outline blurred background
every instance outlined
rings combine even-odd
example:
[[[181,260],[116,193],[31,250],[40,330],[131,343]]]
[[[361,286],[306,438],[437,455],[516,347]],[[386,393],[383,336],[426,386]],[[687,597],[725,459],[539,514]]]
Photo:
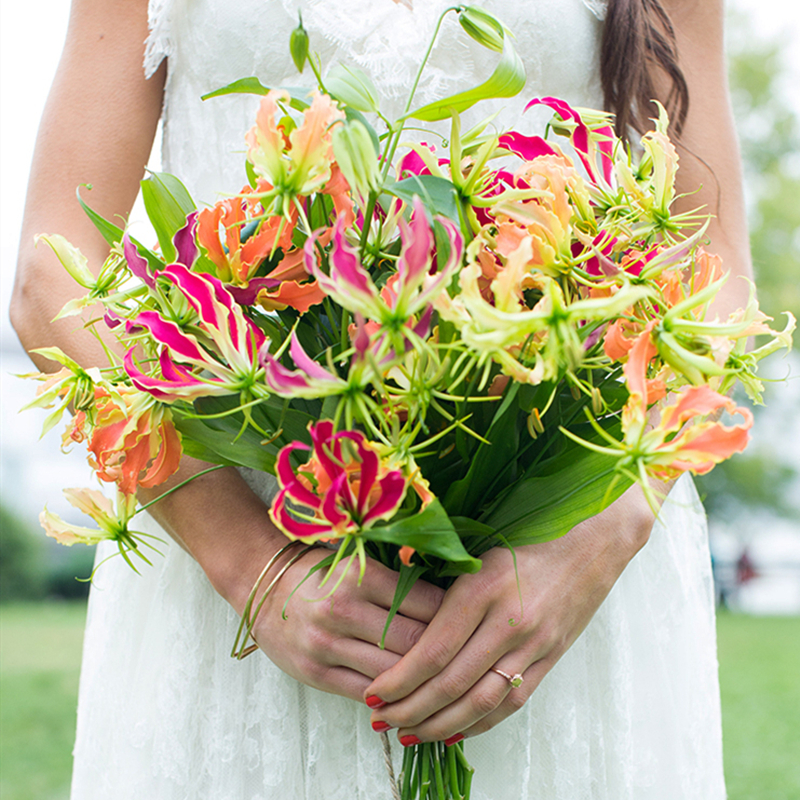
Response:
[[[0,693],[0,796],[5,800],[59,800],[68,796],[83,621],[88,584],[75,579],[90,575],[94,554],[86,547],[64,548],[45,538],[37,520],[44,504],[71,522],[85,523],[60,495],[63,487],[90,485],[90,472],[80,451],[62,455],[59,429],[39,440],[44,411],[16,412],[33,397],[34,385],[13,376],[33,370],[8,321],[8,307],[29,166],[41,111],[64,39],[69,7],[67,0],[13,3],[4,1],[0,9],[0,154],[0,340]],[[800,353],[767,361],[764,372],[770,381],[749,449],[697,482],[709,513],[712,555],[719,608],[718,629],[727,782],[730,800],[800,800],[800,544]],[[752,248],[762,309],[783,327],[782,310],[790,310],[800,319],[800,6],[787,0],[729,0],[728,25],[729,74],[745,165]],[[130,219],[146,219],[140,205]],[[159,164],[157,140],[150,166]]]

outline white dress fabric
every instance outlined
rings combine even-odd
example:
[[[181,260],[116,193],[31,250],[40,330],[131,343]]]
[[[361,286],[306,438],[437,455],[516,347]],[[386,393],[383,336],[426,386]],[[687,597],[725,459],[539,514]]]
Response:
[[[84,649],[71,799],[75,800],[391,800],[378,734],[372,731],[366,706],[299,685],[259,653],[237,663],[229,655],[238,620],[233,611],[212,589],[199,566],[175,544],[138,576],[117,557],[99,569],[91,594]],[[493,730],[466,742],[466,754],[476,769],[473,800],[723,800],[721,733],[712,583],[704,513],[691,480],[685,477],[672,489],[646,547],[631,562],[586,630],[548,675],[523,709]],[[374,78],[388,115],[399,110],[439,13],[448,4],[435,0],[413,0],[413,7],[387,0],[151,0],[151,30],[145,66],[151,73],[165,55],[169,58],[164,117],[164,168],[180,176],[197,201],[213,202],[219,192],[236,192],[245,182],[243,133],[253,122],[258,99],[248,95],[200,101],[201,95],[241,77],[257,74],[266,85],[309,86],[309,77],[297,75],[287,50],[299,6],[313,46],[326,66],[339,61],[360,66]],[[528,72],[528,89],[519,99],[487,103],[464,120],[467,125],[503,108],[497,124],[534,132],[537,122],[517,118],[526,100],[535,95],[556,95],[577,106],[601,106],[597,59],[603,0],[490,0],[484,3],[511,27]],[[468,40],[450,14],[419,90],[419,103],[478,83],[490,74],[495,56]],[[266,501],[275,482],[249,471],[245,476]],[[396,767],[403,748],[393,742]]]

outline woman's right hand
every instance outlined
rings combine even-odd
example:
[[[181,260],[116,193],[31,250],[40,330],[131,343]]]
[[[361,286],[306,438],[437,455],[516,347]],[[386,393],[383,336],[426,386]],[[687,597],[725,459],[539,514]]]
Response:
[[[252,632],[261,649],[282,670],[306,685],[363,702],[365,689],[382,672],[392,666],[412,648],[438,610],[445,592],[420,580],[407,595],[389,629],[383,651],[379,646],[399,574],[368,558],[363,583],[358,587],[358,568],[355,563],[332,596],[325,598],[340,576],[345,564],[340,564],[324,587],[318,587],[326,571],[320,570],[303,582],[310,569],[330,553],[316,548],[288,568],[265,601]],[[286,536],[273,525],[266,507],[233,468],[202,475],[150,507],[150,512],[166,531],[196,559],[219,594],[226,599],[238,614],[242,614],[252,589],[265,565],[287,542]],[[151,499],[208,465],[185,457],[180,472],[160,487],[139,492],[143,500]],[[256,604],[269,584],[302,548],[299,544],[281,555],[265,576]],[[281,616],[286,604],[286,620]]]
[[[303,582],[309,570],[331,552],[315,548],[287,569],[268,596],[258,617],[253,633],[258,645],[278,667],[301,682],[318,689],[363,702],[364,691],[379,674],[395,665],[417,642],[442,602],[444,591],[430,584],[419,582],[412,588],[389,627],[383,650],[379,646],[399,574],[369,558],[363,580],[358,586],[358,567],[354,563],[332,596],[327,597],[345,567],[342,562],[323,587],[318,586],[327,570],[323,568]],[[287,552],[282,558],[284,564],[300,551],[299,545]],[[275,564],[266,578],[265,585],[279,572],[280,566]]]

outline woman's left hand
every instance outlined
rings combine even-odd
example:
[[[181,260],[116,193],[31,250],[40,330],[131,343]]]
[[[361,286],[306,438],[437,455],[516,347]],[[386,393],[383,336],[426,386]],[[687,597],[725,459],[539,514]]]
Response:
[[[635,487],[600,514],[582,523],[558,540],[515,548],[520,583],[516,578],[512,554],[500,546],[484,554],[479,573],[460,576],[446,594],[440,609],[416,644],[397,664],[379,676],[364,694],[373,708],[383,701],[372,717],[374,729],[398,728],[398,737],[405,746],[423,741],[450,740],[485,732],[523,706],[546,674],[582,632],[629,561],[646,542],[655,519],[639,487]],[[522,674],[524,681],[514,688],[507,679],[492,671],[493,666],[511,676]]]

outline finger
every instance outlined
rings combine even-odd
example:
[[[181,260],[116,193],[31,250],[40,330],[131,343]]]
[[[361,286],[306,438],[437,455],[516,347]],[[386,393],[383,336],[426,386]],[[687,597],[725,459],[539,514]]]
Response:
[[[378,646],[383,638],[386,627],[387,613],[386,609],[370,602],[357,591],[346,594],[336,595],[328,601],[321,602],[312,609],[314,624],[337,637],[356,639]],[[407,653],[420,638],[425,628],[425,623],[396,614],[386,634],[385,648],[400,655]]]
[[[463,728],[471,725],[498,706],[508,690],[508,680],[490,670],[499,663],[513,663],[515,667],[524,666],[535,659],[518,651],[508,655],[509,642],[498,639],[496,626],[488,619],[479,628],[470,640],[445,669],[404,698],[382,708],[375,718],[386,722],[396,728],[416,728],[444,708],[457,709],[459,723]],[[482,680],[488,676],[494,678],[488,681]]]
[[[467,642],[482,620],[485,612],[481,604],[468,601],[463,592],[451,591],[445,597],[440,609],[421,636],[417,644],[392,668],[378,677],[368,690],[369,696],[376,696],[386,703],[394,703],[408,696],[429,679],[443,671]]]
[[[386,633],[384,644],[385,649],[401,656],[409,652],[420,639],[426,628],[425,624],[414,619],[410,619],[400,614],[396,614],[392,620]],[[358,630],[352,630],[350,635],[374,645],[380,646],[386,627],[387,614],[385,609],[370,605],[366,610],[366,618]]]
[[[307,670],[302,681],[322,691],[347,697],[358,702],[362,702],[363,694],[370,681],[368,677],[359,672],[343,666],[332,666],[327,667],[317,666],[313,672]]]
[[[428,717],[419,725],[398,728],[398,736],[404,738],[408,736],[414,736],[421,741],[444,741],[471,728],[481,720],[497,711],[513,689],[507,680],[493,672],[489,671],[476,682],[473,687],[456,701]]]
[[[516,688],[512,688],[498,707],[493,711],[469,727],[457,732],[469,737],[486,732],[522,708],[538,687],[546,674],[552,668],[553,662],[549,659],[545,658],[530,666],[523,674],[523,684]],[[452,733],[448,736],[457,735]]]
[[[425,581],[417,581],[404,599],[398,611],[405,616],[426,623],[431,621],[440,607],[445,591]],[[368,600],[388,610],[393,603],[399,574],[371,560],[367,566],[361,588]]]
[[[399,655],[379,648],[375,645],[353,639],[339,639],[332,644],[330,650],[330,664],[346,667],[367,677],[370,681],[375,679],[380,673],[390,668],[400,659]]]

